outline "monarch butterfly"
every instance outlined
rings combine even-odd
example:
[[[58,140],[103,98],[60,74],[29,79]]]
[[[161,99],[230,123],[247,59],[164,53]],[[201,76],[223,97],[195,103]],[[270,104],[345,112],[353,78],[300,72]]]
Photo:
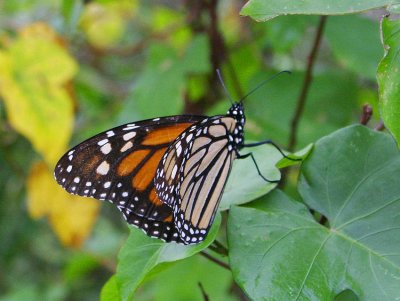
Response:
[[[182,115],[155,118],[119,126],[92,137],[71,149],[57,163],[54,174],[57,181],[64,189],[70,193],[102,200],[107,200],[116,205],[128,223],[141,229],[148,235],[168,242],[173,241],[185,244],[195,244],[204,240],[213,222],[234,159],[251,156],[254,162],[254,158],[251,153],[242,156],[239,152],[244,146],[254,146],[273,142],[267,141],[245,145],[244,140],[245,115],[242,100],[233,104],[226,114],[209,117],[202,116]]]

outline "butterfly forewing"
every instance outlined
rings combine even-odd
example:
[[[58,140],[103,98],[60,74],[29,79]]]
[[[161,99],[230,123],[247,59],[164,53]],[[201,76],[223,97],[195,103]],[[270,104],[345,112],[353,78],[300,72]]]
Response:
[[[233,118],[224,116],[215,116],[193,125],[182,133],[168,149],[164,155],[158,167],[155,180],[156,191],[161,201],[173,208],[173,213],[175,225],[183,242],[187,244],[202,241],[207,234],[213,221],[234,159],[236,155],[233,145],[233,134],[237,122]]]
[[[55,178],[59,184],[71,193],[109,201],[115,204],[129,223],[140,228],[149,235],[169,241],[180,239],[173,221],[173,210],[158,198],[154,185],[154,179],[157,167],[170,144],[183,132],[194,123],[204,119],[200,116],[177,116],[158,118],[120,126],[97,135],[83,142],[66,153],[57,164],[55,171]]]

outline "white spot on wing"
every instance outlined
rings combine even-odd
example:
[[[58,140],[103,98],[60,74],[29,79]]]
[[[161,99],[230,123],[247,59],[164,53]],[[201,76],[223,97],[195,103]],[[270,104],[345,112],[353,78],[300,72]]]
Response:
[[[71,172],[72,168],[72,165],[69,165],[66,170],[68,173]]]
[[[129,149],[133,146],[133,143],[130,141],[128,141],[120,150],[120,152],[124,152]]]
[[[103,146],[104,144],[108,143],[108,139],[104,139],[102,140],[97,143],[99,146]]]
[[[132,131],[133,132],[129,132],[123,135],[123,139],[126,141],[130,140],[131,139],[136,136],[136,132]]]
[[[107,154],[111,152],[112,148],[111,149],[111,144],[109,143],[107,143],[100,148],[100,149],[102,153],[106,155]]]
[[[106,161],[104,161],[97,167],[96,172],[101,175],[106,175],[108,173],[110,166],[108,162]]]
[[[115,135],[115,133],[111,130],[107,132],[106,131],[107,137],[111,137]]]
[[[122,130],[132,130],[136,128],[138,128],[141,126],[137,126],[134,124],[130,124],[126,125],[126,127]]]

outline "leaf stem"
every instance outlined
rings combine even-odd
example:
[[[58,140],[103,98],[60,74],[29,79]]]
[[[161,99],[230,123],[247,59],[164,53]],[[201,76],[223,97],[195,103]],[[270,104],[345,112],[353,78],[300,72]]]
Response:
[[[223,262],[220,260],[205,252],[206,251],[201,251],[199,254],[220,266],[230,271],[230,266],[224,262]]]
[[[204,301],[208,301],[210,300],[206,292],[205,291],[205,290],[201,282],[198,282],[198,285],[201,291],[203,298]]]
[[[212,244],[209,247],[211,250],[223,256],[228,256],[228,250],[223,244],[216,240],[214,240]]]

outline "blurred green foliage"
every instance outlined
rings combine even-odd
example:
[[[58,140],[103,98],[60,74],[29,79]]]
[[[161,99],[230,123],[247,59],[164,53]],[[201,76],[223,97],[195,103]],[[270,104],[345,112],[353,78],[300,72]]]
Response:
[[[284,148],[288,146],[292,121],[306,73],[309,54],[312,47],[318,22],[318,12],[327,14],[350,13],[352,1],[341,2],[340,10],[314,10],[316,1],[306,1],[313,9],[291,7],[293,15],[277,17],[266,22],[259,22],[239,15],[243,2],[234,0],[206,1],[163,1],[113,0],[79,1],[55,0],[35,1],[0,1],[0,51],[6,52],[22,29],[40,21],[56,32],[58,44],[77,62],[77,73],[72,80],[62,84],[74,108],[74,129],[70,142],[71,146],[99,132],[123,123],[153,117],[186,113],[195,114],[223,114],[230,104],[217,79],[215,69],[220,68],[232,99],[240,99],[260,82],[282,70],[292,70],[291,76],[282,75],[272,80],[245,99],[246,117],[246,139],[257,141],[271,139]],[[118,284],[117,277],[109,278],[117,271],[117,255],[128,234],[128,229],[112,205],[105,203],[89,238],[79,248],[69,248],[61,244],[45,219],[31,219],[27,204],[27,182],[32,165],[47,155],[34,147],[30,137],[20,133],[11,120],[6,106],[5,81],[0,81],[0,301],[23,300],[98,300],[101,292],[103,300],[117,300]],[[392,46],[392,53],[382,46],[379,29],[383,10],[372,10],[367,13],[328,17],[298,129],[296,150],[300,149],[341,128],[359,122],[363,104],[370,104],[374,112],[369,127],[380,126],[376,72],[379,62],[386,53],[379,69],[381,96],[385,102],[383,119],[388,122],[395,137],[399,137],[398,105],[394,101],[399,94],[399,86],[393,80],[398,66],[398,37],[398,24],[386,19],[384,26],[385,45]],[[244,300],[239,286],[246,288],[246,281],[239,279],[236,285],[230,272],[197,254],[180,261],[162,265],[140,279],[141,283],[135,294],[135,300],[204,300],[198,283],[202,284],[211,300]],[[268,1],[271,7],[258,1],[251,1],[242,12],[257,19],[268,19],[272,16],[287,14],[283,11],[258,11],[273,8],[277,1]],[[296,189],[298,171],[294,168],[287,176],[284,191],[296,201],[303,201]],[[362,10],[393,4],[390,1],[366,1]],[[351,289],[337,296],[336,301],[357,300]],[[65,125],[55,122],[56,132],[69,133]],[[61,66],[54,62],[52,73],[59,74]],[[226,244],[225,231],[220,231],[218,238]],[[31,118],[37,112],[34,105],[27,113]],[[221,230],[226,228],[226,216],[223,215]],[[240,164],[254,168],[250,160]],[[29,118],[19,120],[29,126]],[[228,262],[226,257],[215,255],[224,262]],[[43,125],[49,125],[48,119],[42,118]],[[27,95],[39,96],[29,89]],[[18,74],[9,73],[18,82]],[[36,137],[46,134],[35,131]],[[233,246],[239,242],[231,237]],[[244,184],[253,180],[243,178]],[[236,269],[235,277],[242,273]]]

